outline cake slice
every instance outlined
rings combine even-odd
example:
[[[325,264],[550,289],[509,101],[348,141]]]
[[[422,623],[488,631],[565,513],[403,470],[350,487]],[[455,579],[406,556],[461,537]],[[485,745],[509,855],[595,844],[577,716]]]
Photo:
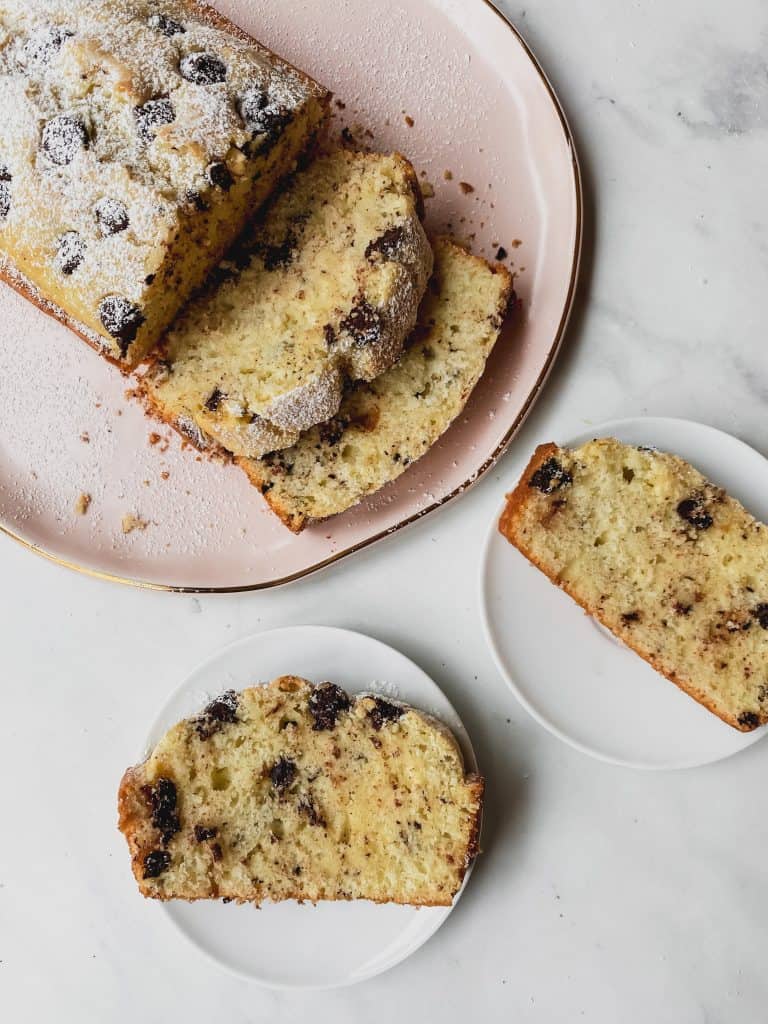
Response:
[[[768,722],[768,527],[756,521],[740,504],[678,456],[602,438],[570,451],[549,443],[538,448],[507,503],[499,524],[502,534],[547,576],[657,670],[730,725],[745,732]]]
[[[223,693],[194,717],[177,724],[165,734],[144,763],[125,772],[119,791],[119,826],[129,845],[133,871],[142,894],[157,899],[223,899],[241,902],[367,899],[417,905],[449,905],[477,851],[483,794],[483,779],[465,773],[459,748],[448,730],[431,717],[395,701],[374,695],[352,697],[331,682],[315,686],[299,677],[283,676],[266,685]]]
[[[375,380],[349,390],[335,418],[306,432],[294,446],[257,460],[239,459],[240,465],[288,529],[299,533],[308,523],[341,513],[399,476],[434,444],[464,408],[499,334],[512,291],[511,277],[503,266],[487,264],[444,237],[435,241],[435,271],[419,313],[419,322],[398,364]]]
[[[327,114],[328,93],[306,76],[275,56],[209,6],[193,0],[18,0],[0,5],[0,276],[125,368],[134,366],[152,348],[185,300],[202,281],[319,130]]]
[[[191,304],[174,325],[141,383],[153,409],[204,449],[215,444],[238,456],[255,457],[294,444],[302,431],[336,414],[345,380],[373,379],[395,361],[412,326],[432,267],[432,251],[420,222],[421,196],[413,168],[402,156],[336,150],[317,158],[296,177],[213,277],[209,288]]]

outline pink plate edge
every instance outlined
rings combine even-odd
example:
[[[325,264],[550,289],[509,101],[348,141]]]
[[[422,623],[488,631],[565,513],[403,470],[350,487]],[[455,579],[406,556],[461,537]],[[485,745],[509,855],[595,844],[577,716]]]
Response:
[[[410,516],[328,557],[288,575],[255,583],[211,587],[167,584],[123,576],[77,563],[61,557],[28,540],[0,522],[0,532],[34,553],[56,564],[90,577],[152,591],[192,594],[215,594],[242,593],[269,589],[287,584],[315,573],[401,530],[449,503],[475,485],[496,463],[508,446],[532,409],[551,371],[561,347],[572,310],[579,278],[584,222],[582,178],[574,139],[558,96],[537,59],[520,32],[492,0],[481,0],[514,36],[543,84],[557,114],[570,155],[576,211],[576,218],[569,284],[557,329],[543,366],[520,411],[504,436],[490,455],[470,477],[441,498]]]

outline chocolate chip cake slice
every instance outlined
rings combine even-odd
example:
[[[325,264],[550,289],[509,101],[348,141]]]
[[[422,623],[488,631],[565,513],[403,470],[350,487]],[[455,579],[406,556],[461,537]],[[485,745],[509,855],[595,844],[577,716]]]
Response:
[[[496,342],[512,292],[512,278],[502,265],[489,265],[446,238],[437,239],[434,246],[435,271],[419,313],[419,322],[399,363],[371,383],[348,390],[337,416],[305,433],[295,446],[257,460],[237,460],[287,527],[297,533],[310,523],[345,511],[396,478],[425,453],[446,430],[463,409]]]
[[[432,267],[432,251],[420,222],[421,198],[414,170],[402,156],[358,153],[340,149],[321,156],[299,173],[214,276],[206,292],[193,301],[171,330],[141,384],[152,408],[204,449],[213,443],[238,456],[255,457],[294,444],[302,431],[336,414],[345,380],[373,379],[395,361],[412,326]]]
[[[602,437],[571,451],[549,443],[538,448],[508,501],[499,525],[502,534],[581,606],[674,683],[730,725],[745,732],[768,722],[768,527],[754,519],[742,505],[677,456]]]
[[[0,276],[124,367],[132,367],[151,349],[190,293],[201,284],[254,212],[296,162],[327,116],[328,94],[313,81],[269,52],[205,3],[188,0],[15,0],[0,6]]]
[[[484,780],[465,773],[461,753],[451,733],[434,719],[410,707],[379,696],[351,696],[330,681],[317,686],[295,676],[283,676],[266,685],[220,695],[194,717],[177,724],[165,734],[144,763],[125,772],[119,791],[119,827],[129,843],[133,871],[143,895],[158,899],[222,899],[243,902],[365,899],[419,905],[449,905],[477,852]]]

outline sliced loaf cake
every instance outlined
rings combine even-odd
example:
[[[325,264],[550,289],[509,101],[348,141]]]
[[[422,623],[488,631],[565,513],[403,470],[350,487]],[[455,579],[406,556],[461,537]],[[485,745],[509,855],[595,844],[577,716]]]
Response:
[[[768,722],[768,527],[755,520],[740,504],[678,456],[602,438],[570,451],[549,443],[538,447],[516,488],[509,496],[499,527],[504,536],[581,606],[674,683],[733,727],[746,732]]]
[[[432,252],[420,222],[420,192],[412,166],[399,155],[362,154],[340,149],[320,157],[299,173],[211,280],[210,287],[190,305],[171,330],[157,357],[141,384],[154,410],[203,448],[217,445],[238,456],[256,457],[296,442],[301,431],[336,414],[345,380],[371,380],[394,363],[413,324],[432,266]]]
[[[335,418],[304,433],[296,445],[258,460],[237,460],[255,486],[259,488],[272,509],[293,532],[300,532],[308,523],[341,513],[396,478],[429,449],[464,408],[499,334],[512,291],[511,275],[500,265],[491,265],[443,237],[434,242],[435,271],[419,313],[419,323],[398,364],[372,382],[350,389]]]
[[[144,896],[160,899],[261,901],[366,899],[420,905],[449,905],[477,851],[483,791],[483,779],[465,773],[460,750],[446,727],[413,708],[375,695],[352,697],[331,682],[316,687],[302,679],[286,675],[267,685],[221,694],[196,716],[174,726],[160,741],[144,763],[125,772],[119,792],[119,826],[128,840],[134,875]]]

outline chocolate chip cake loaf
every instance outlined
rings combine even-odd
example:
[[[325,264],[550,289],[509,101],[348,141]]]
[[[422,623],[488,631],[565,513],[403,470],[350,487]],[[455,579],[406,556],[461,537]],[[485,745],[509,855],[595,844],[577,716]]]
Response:
[[[432,446],[460,413],[484,369],[487,358],[498,337],[511,294],[511,276],[501,265],[492,266],[443,237],[434,244],[435,271],[419,313],[419,322],[399,363],[374,381],[351,389],[333,419],[306,432],[294,447],[270,454],[259,460],[239,460],[239,464],[264,495],[271,508],[292,531],[299,532],[310,522],[340,513],[400,475]]]
[[[477,851],[484,780],[465,773],[460,750],[447,728],[419,711],[378,696],[351,696],[331,682],[316,686],[298,677],[284,676],[267,685],[221,694],[196,716],[177,724],[163,737],[144,763],[126,772],[119,790],[119,827],[129,843],[133,871],[143,895],[156,899],[222,899],[242,902],[364,899],[420,905],[449,905]]]
[[[301,431],[333,416],[338,409],[345,380],[373,379],[395,361],[412,326],[432,267],[432,251],[421,224],[420,190],[412,167],[402,156],[351,152],[341,148],[321,156],[299,173],[214,275],[207,290],[194,300],[174,325],[142,380],[145,394],[157,413],[203,448],[215,444],[238,456],[255,457],[294,444]]]
[[[311,80],[270,53],[204,3],[193,0],[8,0],[0,6],[0,276],[124,367],[134,366],[153,346],[193,289],[198,287],[281,177],[290,171],[326,116],[329,95]]]
[[[739,503],[677,456],[602,438],[571,451],[551,444],[539,446],[515,490],[510,494],[499,525],[503,535],[586,610],[669,679],[733,727],[746,732],[768,722],[768,527],[756,521]]]

